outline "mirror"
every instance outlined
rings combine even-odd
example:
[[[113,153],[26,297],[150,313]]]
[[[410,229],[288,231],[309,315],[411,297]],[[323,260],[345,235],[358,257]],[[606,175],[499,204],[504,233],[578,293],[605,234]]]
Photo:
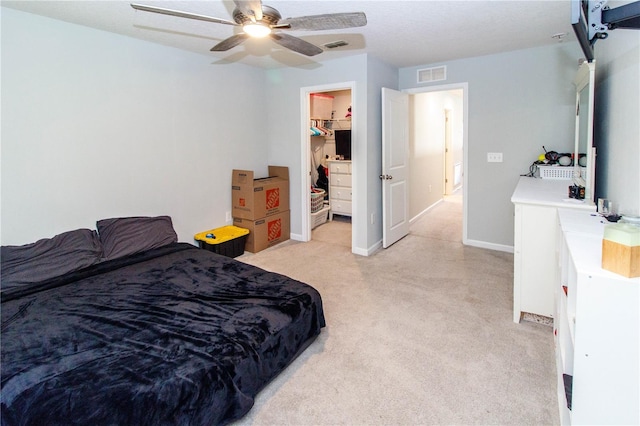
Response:
[[[593,117],[595,61],[589,62],[584,61],[580,66],[574,81],[576,88],[576,112],[575,135],[574,160],[574,179],[575,183],[585,187],[585,201],[593,203],[594,199],[595,165],[595,148],[593,145]]]

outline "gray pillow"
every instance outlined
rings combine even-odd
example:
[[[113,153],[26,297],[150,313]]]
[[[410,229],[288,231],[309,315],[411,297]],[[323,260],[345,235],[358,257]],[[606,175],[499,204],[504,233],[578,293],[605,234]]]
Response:
[[[34,243],[20,246],[4,246],[0,247],[1,263],[1,273],[2,289],[7,289],[39,282],[63,275],[67,273],[87,267],[99,262],[102,254],[102,248],[96,231],[87,229],[79,229],[60,234],[48,239],[42,239]]]
[[[134,217],[103,219],[97,222],[97,226],[99,237],[103,247],[103,255],[106,260],[110,260],[177,242],[177,235],[173,228],[170,216],[159,216],[157,217]]]

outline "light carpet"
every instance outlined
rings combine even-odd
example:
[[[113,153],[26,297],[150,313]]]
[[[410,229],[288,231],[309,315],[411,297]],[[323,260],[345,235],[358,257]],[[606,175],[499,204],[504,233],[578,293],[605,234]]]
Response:
[[[252,410],[234,425],[543,425],[559,423],[557,401],[552,327],[525,321],[518,325],[512,321],[513,254],[464,246],[461,242],[462,200],[459,195],[447,198],[412,225],[410,234],[392,246],[367,257],[351,254],[351,224],[337,219],[313,230],[313,240],[307,243],[290,241],[256,254],[244,254],[239,260],[298,279],[315,287],[322,294],[327,326],[315,342],[259,394]]]

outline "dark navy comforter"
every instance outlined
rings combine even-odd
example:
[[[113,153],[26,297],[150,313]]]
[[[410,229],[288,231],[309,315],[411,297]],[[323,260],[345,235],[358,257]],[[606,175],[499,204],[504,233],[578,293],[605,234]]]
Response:
[[[135,255],[102,263],[34,286],[2,294],[1,327],[1,404],[2,424],[155,425],[167,424],[196,425],[225,424],[244,415],[252,407],[254,397],[263,386],[286,367],[319,334],[324,322],[321,297],[315,289],[298,281],[184,244],[174,244]]]

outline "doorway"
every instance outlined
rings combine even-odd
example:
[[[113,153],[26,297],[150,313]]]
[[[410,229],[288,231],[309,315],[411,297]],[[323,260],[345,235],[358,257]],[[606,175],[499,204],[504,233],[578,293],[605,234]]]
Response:
[[[353,249],[354,232],[356,220],[352,203],[356,189],[356,181],[352,177],[356,168],[356,149],[351,149],[357,141],[355,126],[356,117],[352,110],[354,95],[354,83],[340,83],[336,84],[301,88],[301,114],[303,134],[301,141],[303,184],[301,189],[306,196],[302,197],[304,205],[302,209],[302,241],[332,238]],[[324,204],[319,203],[319,191],[325,191]]]
[[[468,114],[467,83],[462,83],[434,87],[406,90],[410,95],[410,129],[411,134],[410,149],[411,177],[410,220],[412,225],[433,208],[453,196],[461,198],[462,206],[462,235],[456,237],[466,243],[467,203],[466,183],[467,175],[467,121]]]

